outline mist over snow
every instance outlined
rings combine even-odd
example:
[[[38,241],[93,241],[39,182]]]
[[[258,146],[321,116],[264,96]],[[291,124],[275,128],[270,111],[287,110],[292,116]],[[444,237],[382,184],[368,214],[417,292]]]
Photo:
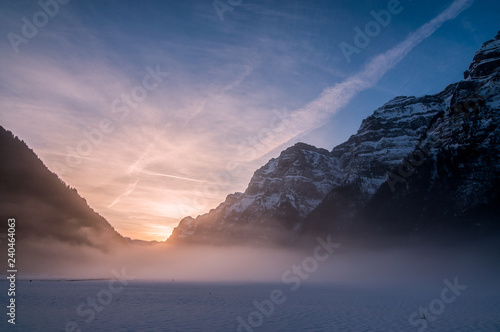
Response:
[[[90,247],[53,242],[49,244],[36,241],[21,244],[23,250],[19,254],[20,278],[49,279],[113,279],[113,271],[124,271],[138,281],[217,283],[279,283],[291,288],[307,284],[327,284],[357,287],[380,287],[387,288],[432,286],[446,278],[458,278],[483,289],[489,287],[499,290],[496,280],[500,277],[500,268],[497,263],[500,256],[499,245],[493,241],[486,241],[459,246],[421,246],[411,245],[388,248],[353,245],[348,242],[339,244],[327,237],[297,248],[278,246],[274,247],[238,246],[176,246],[160,243],[155,245],[117,244],[104,251]]]

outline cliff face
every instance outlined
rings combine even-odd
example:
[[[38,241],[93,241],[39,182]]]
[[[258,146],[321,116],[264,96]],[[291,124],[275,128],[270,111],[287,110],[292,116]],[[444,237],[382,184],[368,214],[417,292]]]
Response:
[[[500,31],[495,38],[491,40],[484,43],[479,51],[475,55],[471,64],[468,70],[464,74],[464,78],[467,80],[488,80],[497,70],[500,65],[500,47],[499,49]]]
[[[500,126],[500,32],[493,40],[486,42],[476,54],[463,81],[451,85],[436,95],[420,97],[398,97],[388,102],[363,121],[358,132],[330,152],[300,143],[283,151],[279,157],[271,160],[254,174],[246,191],[229,196],[219,207],[195,219],[186,218],[180,222],[169,241],[215,243],[248,239],[257,243],[273,238],[274,231],[285,231],[280,234],[290,241],[305,233],[312,234],[331,232],[338,235],[422,236],[450,231],[474,234],[482,234],[499,230],[495,220],[499,217]]]

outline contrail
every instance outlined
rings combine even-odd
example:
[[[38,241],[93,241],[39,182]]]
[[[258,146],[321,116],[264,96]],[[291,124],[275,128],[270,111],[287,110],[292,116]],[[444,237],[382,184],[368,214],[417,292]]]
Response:
[[[235,81],[229,83],[221,88],[219,92],[214,96],[210,98],[205,99],[192,115],[190,115],[181,128],[186,128],[191,122],[191,121],[201,113],[205,111],[205,108],[208,103],[218,99],[222,96],[228,91],[233,89],[241,84],[254,70],[255,66],[245,66],[245,71],[238,76]]]
[[[139,171],[138,172],[138,173],[143,174],[154,176],[158,176],[171,178],[178,179],[195,182],[203,183],[207,183],[207,181],[205,181],[194,179],[183,177],[171,175],[155,172],[143,169]]]
[[[126,190],[117,197],[108,207],[109,209],[120,202],[122,198],[130,195],[136,188],[139,181],[139,175],[144,174],[142,175],[158,176],[172,178],[187,181],[203,183],[208,183],[208,181],[204,181],[190,178],[160,173],[147,170],[145,168],[151,161],[151,159],[148,160],[147,156],[151,151],[153,147],[156,143],[155,142],[159,140],[160,134],[149,145],[138,159],[127,168],[127,175],[132,179],[128,186]]]
[[[108,207],[109,208],[113,207],[115,205],[120,202],[121,198],[129,195],[134,191],[139,181],[140,180],[136,180],[135,182],[130,183],[125,192],[118,196]]]
[[[142,169],[143,170],[136,170],[135,175],[142,174],[154,176],[158,176],[178,179],[188,181],[203,183],[207,183],[207,181],[203,181],[189,178],[171,175],[154,172]],[[127,196],[131,194],[135,189],[139,181],[138,179],[135,181],[130,183],[125,191],[116,198],[108,207],[109,208],[113,207],[115,205],[120,202],[122,198]]]
[[[455,0],[452,4],[436,17],[413,32],[403,41],[391,49],[380,55],[374,58],[367,64],[363,70],[343,82],[324,89],[320,96],[292,114],[282,134],[276,135],[275,140],[268,149],[254,160],[258,159],[263,156],[300,135],[322,126],[330,117],[348,104],[359,93],[376,85],[381,78],[404,59],[410,51],[431,35],[446,22],[457,17],[461,13],[473,4],[474,0]]]

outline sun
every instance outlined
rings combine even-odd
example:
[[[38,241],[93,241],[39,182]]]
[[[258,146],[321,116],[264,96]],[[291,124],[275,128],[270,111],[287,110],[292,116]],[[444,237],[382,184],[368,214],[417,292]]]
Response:
[[[145,228],[149,229],[141,233],[141,239],[147,241],[157,241],[162,242],[167,240],[171,235],[173,231],[174,227],[166,225],[161,225],[153,224],[151,225],[147,225]]]

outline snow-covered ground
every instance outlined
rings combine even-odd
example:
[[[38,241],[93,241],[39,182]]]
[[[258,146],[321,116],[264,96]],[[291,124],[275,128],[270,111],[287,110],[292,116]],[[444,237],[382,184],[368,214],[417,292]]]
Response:
[[[246,327],[240,327],[239,331],[329,331],[418,331],[424,324],[411,326],[409,317],[420,308],[428,308],[434,300],[434,307],[427,318],[428,328],[419,331],[492,331],[500,331],[500,299],[498,292],[483,284],[469,284],[453,302],[444,305],[444,311],[435,300],[441,298],[445,284],[439,280],[435,285],[417,289],[401,287],[363,287],[339,285],[304,284],[295,291],[291,290],[289,285],[279,284],[191,284],[172,282],[157,283],[133,281],[124,286],[118,283],[114,284],[111,293],[109,281],[18,281],[16,297],[17,309],[15,326],[8,324],[5,312],[0,325],[0,331],[79,331],[76,326],[83,331],[218,331],[238,331],[238,319],[246,321]],[[282,294],[272,310],[268,305],[274,290],[280,290]],[[99,304],[94,308],[88,305],[88,297],[93,299],[99,298],[105,305]],[[266,315],[258,314],[254,301],[262,305]],[[2,280],[0,287],[6,289],[7,283]],[[447,293],[446,298],[451,298],[454,293]],[[5,305],[5,295],[1,299]],[[432,311],[441,313],[432,315]]]

